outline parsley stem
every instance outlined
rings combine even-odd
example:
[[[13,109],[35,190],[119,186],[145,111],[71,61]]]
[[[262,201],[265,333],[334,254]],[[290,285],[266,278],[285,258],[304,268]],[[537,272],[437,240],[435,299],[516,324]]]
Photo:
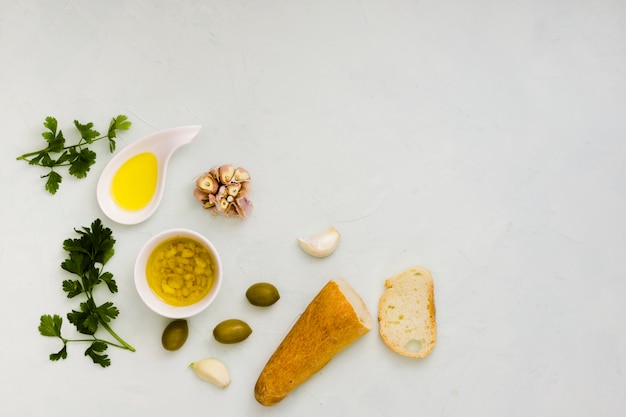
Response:
[[[109,343],[118,347],[129,350],[132,352],[136,352],[136,349],[125,341],[118,335],[115,332],[105,321],[98,317],[98,322],[118,341],[122,344],[120,345]],[[95,304],[92,291],[85,291],[85,294],[92,304],[96,305]],[[89,255],[93,261],[94,255],[93,253]]]
[[[118,341],[124,346],[117,346],[128,350],[132,352],[136,352],[136,349],[130,345],[115,333],[111,327],[105,322],[101,320],[100,319],[100,324]]]
[[[18,160],[28,160],[27,158],[38,155],[44,153],[48,153],[52,150],[50,147],[46,147],[46,148],[36,151],[26,153],[16,158]],[[77,144],[71,145],[66,146],[61,149],[61,151],[69,150],[70,149],[79,148],[88,144],[82,137]],[[92,143],[106,138],[109,136],[104,135],[99,137],[92,139]],[[62,165],[58,164],[55,166],[67,166],[71,164],[67,163]],[[44,165],[39,163],[35,165],[43,166]]]
[[[42,153],[46,153],[50,151],[50,147],[40,150],[27,153],[26,153],[16,158],[18,160],[27,160],[28,157],[34,156],[38,155]]]
[[[123,349],[128,349],[126,346],[112,342],[107,340],[101,339],[95,337],[92,339],[69,339],[61,338],[61,339],[65,344],[75,342],[93,342],[95,341],[104,343],[108,345]]]

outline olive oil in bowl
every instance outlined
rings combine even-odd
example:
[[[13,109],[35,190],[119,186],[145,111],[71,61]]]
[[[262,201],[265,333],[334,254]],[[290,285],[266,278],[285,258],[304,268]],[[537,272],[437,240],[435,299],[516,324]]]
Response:
[[[158,162],[156,156],[150,152],[143,152],[132,157],[121,166],[115,174],[111,183],[111,193],[116,203],[121,207],[127,210],[139,210],[145,207],[152,199],[156,190],[158,175]]]
[[[207,295],[213,284],[215,273],[215,263],[208,249],[193,239],[186,237],[174,237],[161,242],[151,253],[146,266],[146,275],[149,287],[163,301],[174,306],[187,306],[197,302]]]
[[[223,278],[221,259],[216,249],[208,239],[195,231],[180,228],[163,231],[152,237],[142,248],[135,261],[134,274],[135,285],[140,298],[151,310],[164,317],[179,319],[191,317],[201,312],[211,304],[219,292]]]

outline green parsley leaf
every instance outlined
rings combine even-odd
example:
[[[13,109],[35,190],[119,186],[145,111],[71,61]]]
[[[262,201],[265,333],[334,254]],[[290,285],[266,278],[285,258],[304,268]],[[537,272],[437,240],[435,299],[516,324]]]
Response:
[[[46,157],[49,159],[49,155],[46,153],[41,153],[39,154],[34,156],[30,159],[28,161],[29,165],[35,165],[44,166],[42,162],[43,158]],[[44,177],[43,175],[42,178]]]
[[[106,354],[101,354],[109,347],[104,343],[95,340],[85,352],[85,356],[89,356],[95,364],[98,364],[103,367],[107,367],[112,363]]]
[[[81,282],[78,280],[67,280],[63,281],[63,289],[67,294],[67,298],[73,298],[83,293],[83,288]]]
[[[92,245],[94,249],[93,256],[93,261],[105,265],[114,254],[114,249],[115,239],[113,238],[111,229],[104,227],[100,219],[96,219],[91,225],[91,235]]]
[[[43,154],[40,160],[40,165],[46,167],[48,167],[52,169],[56,164],[56,162],[55,160],[51,158],[49,154],[45,154],[44,156]]]
[[[78,178],[82,178],[86,177],[89,171],[91,166],[96,163],[96,153],[86,148],[82,148],[79,152],[75,154],[75,158],[72,160],[70,162],[69,174],[74,176]]]
[[[128,130],[132,124],[125,115],[118,115],[117,117],[112,119],[108,130],[107,137],[110,139],[117,137],[117,130]]]
[[[85,285],[85,287],[89,289],[91,291],[97,285],[101,282],[100,277],[100,273],[99,269],[95,268],[88,270],[86,274],[83,275],[83,281]]]
[[[50,132],[45,132],[41,135],[48,140],[49,143],[49,138],[53,138],[55,137],[58,124],[56,118],[48,116],[45,120],[43,124]]]
[[[41,335],[45,336],[60,337],[61,333],[62,319],[60,316],[55,314],[54,316],[50,315],[42,315],[40,319],[40,324],[38,328]]]
[[[80,304],[81,311],[73,310],[66,315],[70,323],[74,324],[78,332],[83,334],[92,335],[97,331],[99,323],[98,316],[93,313],[87,302]]]
[[[76,232],[80,234],[82,238],[67,239],[63,241],[63,249],[71,254],[69,255],[76,254],[82,254],[90,256],[91,250],[91,246],[85,248],[85,246],[90,244],[88,237],[83,240],[83,236],[86,234],[81,231],[77,230]]]
[[[79,252],[88,255],[93,263],[92,268],[95,263],[99,263],[104,266],[114,254],[114,249],[115,239],[113,238],[111,229],[104,227],[100,219],[96,219],[92,223],[90,228],[86,227],[74,230],[80,235],[80,239],[67,239],[64,243],[64,250],[72,252]]]
[[[67,357],[67,346],[68,345],[64,344],[62,349],[59,352],[50,354],[49,357],[51,361],[57,361],[61,359],[66,359]]]
[[[48,143],[46,150],[49,152],[60,152],[64,149],[65,141],[62,131],[57,131],[57,122],[55,118],[48,117],[44,123],[44,127],[48,128],[49,132],[43,132],[42,136]]]
[[[111,293],[115,293],[118,292],[118,287],[115,280],[114,279],[112,274],[108,272],[104,272],[100,277],[102,281],[106,284],[108,288]]]
[[[48,152],[52,152],[57,153],[63,151],[65,143],[65,139],[61,130],[55,136],[54,138],[49,141]]]
[[[100,134],[99,132],[93,129],[93,123],[82,124],[76,120],[74,120],[74,124],[77,129],[80,133],[82,138],[86,143],[91,144]]]
[[[72,160],[73,157],[76,157],[67,151],[63,151],[63,153],[59,156],[55,162],[56,165],[61,165],[67,163]]]
[[[118,115],[117,117],[112,119],[111,123],[110,123],[107,135],[109,142],[109,149],[112,154],[116,148],[116,143],[115,139],[117,136],[117,130],[128,130],[132,124],[125,115]]]
[[[46,175],[42,176],[43,178],[47,177],[47,180],[44,188],[52,194],[56,194],[62,181],[62,178],[60,174],[59,174],[55,171],[51,171]]]
[[[106,302],[96,308],[96,312],[98,316],[102,321],[107,323],[116,318],[119,314],[119,310],[114,306],[112,302]]]
[[[61,265],[62,269],[82,277],[84,271],[90,267],[89,263],[84,261],[86,259],[85,255],[79,252],[71,252],[70,257],[63,261]]]

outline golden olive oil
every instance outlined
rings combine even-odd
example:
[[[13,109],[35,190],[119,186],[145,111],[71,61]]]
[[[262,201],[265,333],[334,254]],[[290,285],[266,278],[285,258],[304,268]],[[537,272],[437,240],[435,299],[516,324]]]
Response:
[[[136,155],[131,158],[122,165],[115,174],[112,181],[111,190],[112,195],[117,204],[124,209],[133,211],[143,209],[151,200],[156,190],[158,175],[158,164],[156,156],[150,152],[145,152]]]
[[[174,237],[161,242],[152,252],[149,257],[146,268],[146,273],[148,285],[157,296],[165,302],[174,306],[187,306],[195,303],[207,295],[213,285],[215,276],[215,264],[211,255],[206,247],[193,239],[185,237]]]

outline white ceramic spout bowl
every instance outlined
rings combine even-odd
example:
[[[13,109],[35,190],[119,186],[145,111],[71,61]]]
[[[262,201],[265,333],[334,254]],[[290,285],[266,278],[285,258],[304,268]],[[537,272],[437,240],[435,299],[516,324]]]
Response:
[[[145,137],[131,144],[120,151],[111,159],[101,174],[97,187],[97,197],[98,203],[105,215],[115,222],[128,225],[140,223],[144,221],[154,214],[162,199],[168,164],[173,153],[182,146],[191,143],[197,136],[202,126],[197,125],[172,128],[156,132]],[[151,152],[157,157],[157,182],[155,191],[149,203],[139,210],[128,210],[120,207],[114,199],[111,192],[111,186],[114,176],[123,164],[131,158],[143,152]]]

